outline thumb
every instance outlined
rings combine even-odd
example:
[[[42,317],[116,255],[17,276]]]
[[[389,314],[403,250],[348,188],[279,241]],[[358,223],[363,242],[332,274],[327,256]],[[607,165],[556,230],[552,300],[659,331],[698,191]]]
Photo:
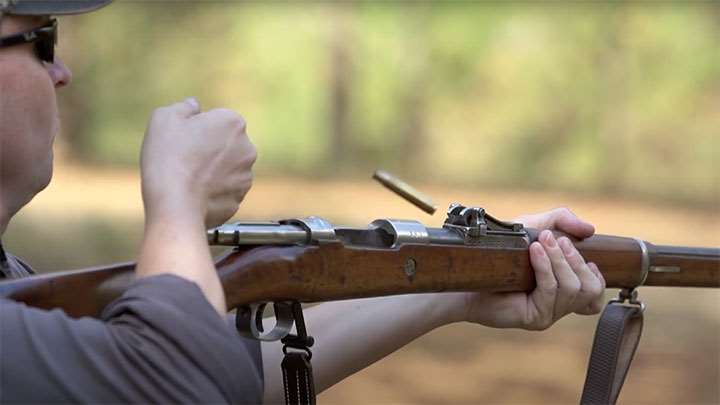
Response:
[[[555,211],[554,215],[553,224],[550,228],[559,230],[581,239],[589,237],[593,235],[595,231],[595,229],[593,225],[581,219],[567,209],[560,209]]]
[[[178,102],[169,106],[170,109],[180,116],[188,118],[200,113],[200,105],[198,101],[194,97],[190,97],[180,102]]]

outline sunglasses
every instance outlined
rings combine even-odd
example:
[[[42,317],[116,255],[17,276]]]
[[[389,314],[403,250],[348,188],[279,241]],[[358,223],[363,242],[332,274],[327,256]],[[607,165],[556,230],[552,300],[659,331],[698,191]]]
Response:
[[[4,37],[0,37],[0,48],[29,43],[34,43],[34,49],[37,56],[43,62],[54,63],[55,46],[57,43],[57,20],[53,19],[46,24],[42,26],[25,32]]]

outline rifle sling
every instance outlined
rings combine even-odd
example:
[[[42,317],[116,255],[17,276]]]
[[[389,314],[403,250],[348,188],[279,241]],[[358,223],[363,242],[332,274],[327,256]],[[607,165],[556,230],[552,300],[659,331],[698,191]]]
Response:
[[[301,352],[287,351],[281,364],[282,368],[283,380],[285,392],[285,401],[287,405],[315,405],[316,401],[311,363],[309,353]]]
[[[277,305],[289,305],[291,310],[297,333],[288,335],[282,338],[284,358],[281,364],[286,405],[316,405],[316,398],[311,360],[312,354],[310,348],[314,343],[314,338],[308,335],[304,319],[302,306],[299,301],[276,303],[276,312],[279,308]]]
[[[641,336],[643,321],[642,309],[637,306],[630,306],[611,301],[606,307],[598,322],[588,366],[586,379],[580,403],[584,405],[615,404],[623,384]]]

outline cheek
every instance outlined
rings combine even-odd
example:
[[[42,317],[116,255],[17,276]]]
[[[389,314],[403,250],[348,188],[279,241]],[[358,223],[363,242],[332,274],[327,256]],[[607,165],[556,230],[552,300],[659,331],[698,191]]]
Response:
[[[51,141],[57,126],[57,107],[54,86],[45,68],[34,60],[21,62],[0,67],[0,89],[2,108],[2,113],[0,117],[4,128],[12,127],[16,133],[21,135],[39,147],[48,145]]]
[[[0,121],[3,150],[1,154],[3,170],[8,170],[16,177],[22,177],[33,183],[40,182],[50,175],[52,141],[57,129],[57,108],[54,87],[45,68],[34,60],[20,62],[16,61],[0,64]],[[7,177],[7,171],[2,177]]]

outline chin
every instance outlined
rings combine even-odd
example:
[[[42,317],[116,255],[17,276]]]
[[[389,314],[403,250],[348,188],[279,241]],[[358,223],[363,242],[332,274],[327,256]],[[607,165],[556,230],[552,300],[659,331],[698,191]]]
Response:
[[[42,173],[38,173],[35,184],[36,185],[35,190],[35,194],[36,194],[47,188],[51,181],[53,173],[53,155],[51,154],[44,169]]]

